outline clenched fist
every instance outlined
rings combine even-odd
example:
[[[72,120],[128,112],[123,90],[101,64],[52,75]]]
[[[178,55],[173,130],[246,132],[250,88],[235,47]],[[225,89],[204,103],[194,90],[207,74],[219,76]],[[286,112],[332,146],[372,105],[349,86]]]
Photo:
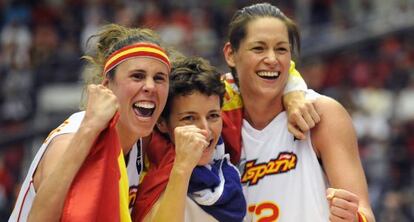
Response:
[[[119,105],[117,98],[110,89],[102,85],[90,84],[87,88],[87,95],[88,95],[84,122],[90,126],[100,131],[104,130],[108,125],[109,121],[111,120],[115,113],[118,109]]]
[[[329,188],[327,190],[327,198],[329,202],[330,212],[330,216],[329,218],[330,222],[352,222],[357,221],[357,215],[359,204],[359,200],[358,196],[346,190]]]
[[[193,169],[197,165],[202,155],[204,150],[209,144],[207,140],[208,138],[208,131],[200,129],[193,125],[187,125],[185,126],[179,126],[174,129],[174,135],[175,147],[176,155],[174,164],[181,169],[191,173]]]

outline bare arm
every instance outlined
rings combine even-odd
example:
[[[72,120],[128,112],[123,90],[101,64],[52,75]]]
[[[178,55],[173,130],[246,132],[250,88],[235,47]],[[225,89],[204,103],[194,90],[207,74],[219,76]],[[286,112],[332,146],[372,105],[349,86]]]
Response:
[[[59,221],[61,216],[64,203],[67,193],[73,180],[88,154],[95,140],[101,131],[105,128],[117,109],[117,100],[110,90],[100,86],[93,85],[87,88],[89,97],[86,113],[78,131],[76,133],[63,135],[57,137],[50,143],[48,148],[42,159],[34,176],[34,185],[37,192],[29,214],[28,221]]]
[[[316,125],[320,120],[319,114],[317,113],[312,101],[305,99],[305,92],[307,89],[306,83],[299,72],[295,69],[295,64],[292,60],[290,63],[289,75],[287,83],[284,90],[283,100],[283,104],[287,112],[288,116],[288,128],[289,132],[293,134],[296,138],[301,139],[305,139],[305,133]]]
[[[312,142],[318,154],[321,158],[331,187],[335,188],[335,193],[328,189],[330,205],[330,221],[346,221],[355,222],[357,218],[356,211],[362,212],[367,218],[369,222],[374,222],[375,220],[369,201],[367,184],[361,162],[359,156],[357,140],[355,131],[352,125],[352,120],[344,108],[336,101],[327,97],[323,97],[316,101],[316,107],[321,116],[321,122],[311,131]]]
[[[174,166],[172,170],[170,175],[168,184],[164,193],[160,197],[154,205],[148,214],[145,216],[144,221],[147,222],[152,221],[156,222],[169,221],[173,222],[174,221],[180,222],[184,221],[184,217],[185,205],[189,181],[191,174],[191,170],[189,173],[185,170],[178,169]]]
[[[176,155],[174,163],[165,192],[163,194],[145,217],[143,221],[168,222],[180,222],[184,221],[184,214],[188,188],[190,178],[193,170],[199,161],[204,149],[208,144],[206,140],[207,130],[202,130],[192,125],[176,127],[174,131]]]

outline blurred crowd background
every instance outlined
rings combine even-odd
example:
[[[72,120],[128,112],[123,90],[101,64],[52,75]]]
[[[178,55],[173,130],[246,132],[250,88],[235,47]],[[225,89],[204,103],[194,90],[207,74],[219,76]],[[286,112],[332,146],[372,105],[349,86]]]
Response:
[[[45,136],[70,113],[77,110],[82,90],[81,76],[82,64],[80,57],[87,50],[86,41],[103,24],[113,22],[132,27],[147,27],[155,29],[165,41],[187,55],[195,55],[207,58],[223,72],[227,72],[221,49],[225,41],[228,21],[237,8],[259,1],[237,0],[66,0],[0,0],[0,221],[6,221],[11,211],[22,179],[34,154]],[[379,222],[397,222],[414,221],[414,188],[413,184],[414,148],[414,0],[280,0],[267,2],[275,4],[299,24],[302,36],[302,47],[301,56],[295,60],[309,87],[339,100],[352,115],[359,140],[361,158],[366,172],[373,209]]]

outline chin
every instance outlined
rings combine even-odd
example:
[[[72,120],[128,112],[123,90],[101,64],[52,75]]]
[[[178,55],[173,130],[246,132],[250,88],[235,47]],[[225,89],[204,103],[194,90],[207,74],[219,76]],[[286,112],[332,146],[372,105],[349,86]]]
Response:
[[[136,134],[139,135],[140,138],[143,137],[149,136],[153,131],[154,125],[152,127],[138,128],[135,129]]]
[[[201,159],[197,165],[198,166],[204,166],[209,164],[210,163],[210,159],[209,161],[203,161]]]
[[[207,154],[202,155],[202,158],[201,156],[200,160],[197,165],[200,166],[206,165],[210,163],[212,161],[213,155],[214,152],[210,152]]]

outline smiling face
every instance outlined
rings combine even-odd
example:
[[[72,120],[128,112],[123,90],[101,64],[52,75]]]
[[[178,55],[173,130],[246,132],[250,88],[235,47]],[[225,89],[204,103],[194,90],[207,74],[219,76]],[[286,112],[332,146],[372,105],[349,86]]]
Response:
[[[114,80],[106,82],[109,87],[117,97],[120,105],[119,110],[120,116],[120,120],[118,124],[119,135],[123,137],[127,137],[134,141],[138,138],[149,135],[152,131],[154,126],[164,107],[168,96],[168,87],[169,81],[168,76],[170,71],[166,65],[158,60],[153,58],[143,57],[135,57],[127,60],[118,65],[115,72]]]
[[[164,122],[166,126],[168,135],[174,143],[174,130],[177,126],[194,125],[200,129],[204,129],[208,131],[207,141],[209,142],[209,146],[204,151],[197,165],[205,165],[210,162],[219,138],[222,128],[221,110],[220,103],[220,97],[217,95],[208,96],[197,91],[187,95],[175,96],[171,104],[171,109],[168,121]]]
[[[281,98],[283,90],[287,81],[291,57],[291,50],[287,27],[280,19],[272,17],[259,17],[248,22],[246,29],[246,36],[240,42],[239,49],[233,49],[229,42],[224,49],[226,60],[229,66],[235,68],[238,76],[240,89],[244,100],[248,99],[252,100],[263,99],[273,100],[276,98]]]

